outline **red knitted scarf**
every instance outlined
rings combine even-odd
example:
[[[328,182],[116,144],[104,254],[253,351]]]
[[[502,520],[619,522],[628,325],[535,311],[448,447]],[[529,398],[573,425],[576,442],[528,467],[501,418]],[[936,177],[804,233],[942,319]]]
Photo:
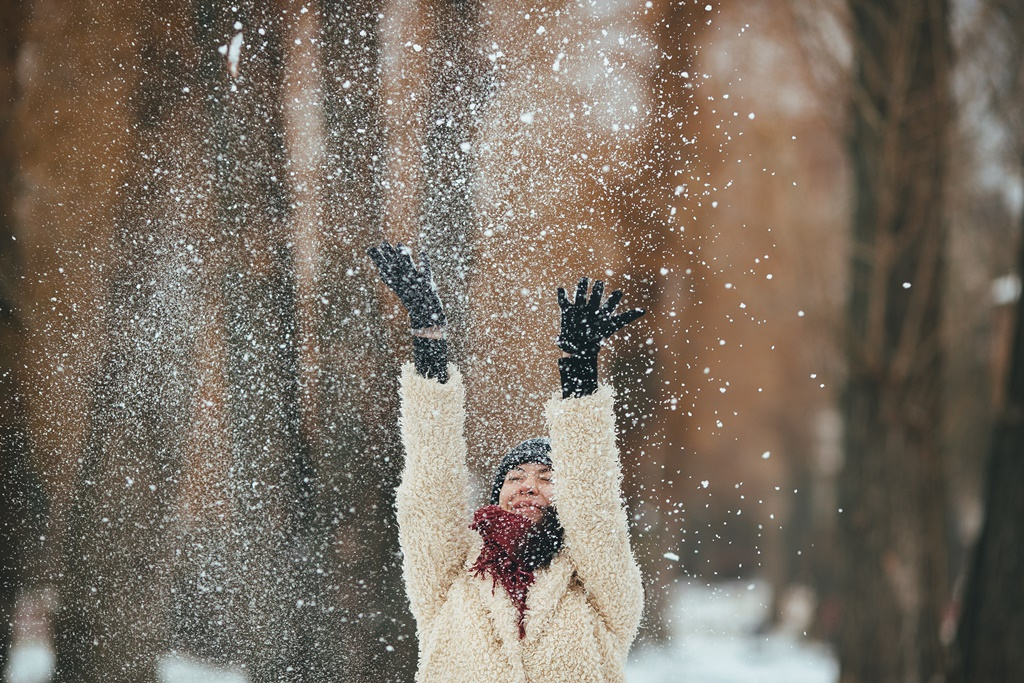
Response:
[[[471,528],[479,532],[483,539],[483,547],[479,557],[471,569],[479,577],[487,573],[493,580],[492,591],[499,582],[504,587],[518,612],[519,638],[525,637],[524,615],[526,610],[527,593],[535,578],[533,570],[528,569],[523,556],[528,536],[533,524],[528,518],[502,509],[495,505],[487,505],[474,512]]]

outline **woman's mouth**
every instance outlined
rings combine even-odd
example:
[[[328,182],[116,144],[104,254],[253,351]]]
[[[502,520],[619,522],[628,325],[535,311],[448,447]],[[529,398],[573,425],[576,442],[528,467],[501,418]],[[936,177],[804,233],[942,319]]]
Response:
[[[510,505],[510,510],[516,514],[527,518],[534,522],[538,521],[543,515],[543,508],[535,504],[528,502],[520,502]]]

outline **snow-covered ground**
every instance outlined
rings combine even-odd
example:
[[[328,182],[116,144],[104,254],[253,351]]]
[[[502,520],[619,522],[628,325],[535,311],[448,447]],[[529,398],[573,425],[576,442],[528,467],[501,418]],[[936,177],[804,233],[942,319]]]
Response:
[[[248,679],[240,669],[216,667],[195,659],[175,655],[162,658],[158,664],[158,674],[162,683],[248,683]],[[51,677],[54,665],[54,657],[51,648],[41,644],[15,646],[11,659],[6,678],[7,683],[47,683]]]
[[[838,679],[838,666],[829,648],[806,638],[802,633],[810,619],[812,607],[809,596],[805,592],[795,591],[785,601],[783,624],[773,631],[763,632],[759,629],[766,619],[771,601],[770,591],[764,582],[728,582],[709,585],[695,579],[675,585],[670,595],[669,629],[671,636],[665,648],[634,649],[627,670],[628,683],[835,683]]]
[[[670,597],[669,629],[671,635],[665,648],[634,649],[627,671],[627,683],[835,683],[838,679],[838,667],[829,649],[804,637],[802,631],[810,617],[810,601],[797,590],[785,603],[783,625],[774,631],[763,633],[758,628],[765,620],[770,605],[770,592],[763,582],[732,582],[707,585],[697,580],[688,580],[673,587]],[[169,656],[160,661],[160,675],[163,683],[247,683],[242,670],[213,668],[197,660]],[[7,683],[46,683],[53,668],[53,653],[46,645],[31,641],[19,644],[14,650],[7,675]]]
[[[227,668],[216,668],[204,665],[202,661],[176,656],[163,658],[160,663],[158,672],[163,683],[247,683],[248,679],[242,670]]]

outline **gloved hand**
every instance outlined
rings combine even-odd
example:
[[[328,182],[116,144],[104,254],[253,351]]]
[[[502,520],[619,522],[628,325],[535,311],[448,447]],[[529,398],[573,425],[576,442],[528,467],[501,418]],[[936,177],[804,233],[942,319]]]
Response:
[[[603,342],[625,326],[645,313],[644,309],[633,309],[614,316],[614,310],[623,295],[620,290],[613,291],[604,303],[600,304],[605,284],[599,280],[595,281],[589,298],[587,298],[588,278],[583,277],[578,284],[574,301],[570,302],[563,287],[558,288],[558,300],[561,311],[561,329],[556,343],[564,352],[577,356],[596,356]]]
[[[445,314],[432,277],[428,257],[424,254],[421,258],[422,265],[418,268],[413,262],[410,249],[399,242],[395,247],[385,240],[379,246],[368,248],[368,254],[378,268],[381,279],[389,288],[393,290],[409,313],[411,328],[422,329],[446,324]]]

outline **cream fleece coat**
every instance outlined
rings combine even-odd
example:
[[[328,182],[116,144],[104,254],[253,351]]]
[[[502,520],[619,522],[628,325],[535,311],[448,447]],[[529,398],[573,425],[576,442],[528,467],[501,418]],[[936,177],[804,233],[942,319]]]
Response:
[[[396,497],[400,544],[404,555],[404,577],[419,639],[418,683],[616,683],[624,680],[624,664],[639,624],[643,603],[641,575],[630,548],[626,515],[620,493],[621,472],[615,440],[612,389],[602,385],[594,395],[571,399],[552,398],[544,409],[550,437],[555,502],[565,534],[563,548],[547,568],[539,570],[528,594],[524,639],[519,639],[516,610],[502,586],[469,571],[481,549],[481,538],[469,529],[468,476],[464,435],[465,392],[461,374],[450,364],[447,384],[419,376],[410,362],[402,368],[400,426],[407,459]]]

